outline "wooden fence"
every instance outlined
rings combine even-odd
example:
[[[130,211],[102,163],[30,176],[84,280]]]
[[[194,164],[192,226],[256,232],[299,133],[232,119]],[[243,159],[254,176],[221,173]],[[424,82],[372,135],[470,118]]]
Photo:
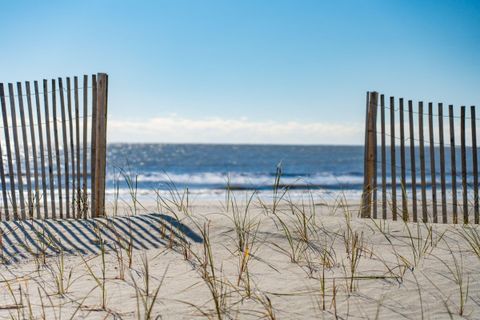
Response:
[[[479,223],[478,170],[476,125],[477,121],[475,107],[471,105],[469,116],[464,105],[458,109],[451,105],[438,104],[418,102],[390,97],[387,105],[384,95],[369,91],[367,95],[364,172],[364,183],[361,213],[362,217],[402,219],[406,221],[414,221],[450,223],[458,223],[460,217],[464,223]],[[390,121],[386,124],[386,113]]]
[[[28,81],[5,85],[0,82],[0,98],[3,126],[0,135],[0,175],[2,190],[0,220],[10,220],[40,218],[83,218],[105,215],[106,124],[107,118],[108,77],[104,72],[96,75],[79,77],[43,80],[43,84],[36,81],[32,83]]]

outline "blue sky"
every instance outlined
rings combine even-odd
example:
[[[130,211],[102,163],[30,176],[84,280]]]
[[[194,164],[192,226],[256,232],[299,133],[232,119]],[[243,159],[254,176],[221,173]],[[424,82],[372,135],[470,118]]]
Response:
[[[109,141],[153,142],[254,143],[327,143],[358,144],[362,142],[365,91],[376,90],[391,95],[436,102],[471,105],[480,103],[480,1],[281,1],[252,0],[98,1],[3,1],[0,23],[0,82],[6,82],[78,75],[102,71],[110,74],[109,105]]]

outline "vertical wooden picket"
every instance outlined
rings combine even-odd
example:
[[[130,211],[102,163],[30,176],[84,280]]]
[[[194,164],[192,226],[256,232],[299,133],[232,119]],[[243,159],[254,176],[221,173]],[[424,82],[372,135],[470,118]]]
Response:
[[[400,98],[399,102],[400,124],[400,149],[401,171],[401,180],[402,202],[402,218],[404,221],[408,221],[408,204],[407,200],[406,179],[406,164],[405,149],[404,114],[404,99]]]
[[[387,192],[386,169],[386,156],[385,125],[385,104],[384,97],[383,93],[380,97],[381,119],[380,118],[381,124],[381,160],[382,182],[382,218],[385,219],[387,218]]]
[[[29,120],[30,133],[30,137],[32,149],[32,153],[34,181],[34,204],[37,218],[41,218],[40,207],[39,181],[38,172],[37,149],[36,145],[35,132],[35,126],[33,114],[33,109],[31,95],[32,97],[30,82],[26,81],[25,83],[26,91],[27,104]]]
[[[43,216],[48,218],[48,208],[47,185],[46,174],[45,153],[43,136],[41,111],[40,98],[39,90],[38,81],[34,81],[35,100],[37,115],[38,134],[39,140],[40,158],[41,174],[42,188],[43,210],[44,208]]]
[[[410,99],[408,102],[409,123],[410,145],[410,160],[411,178],[412,200],[412,208],[413,222],[417,222],[418,217],[417,210],[417,201],[416,178],[416,168],[415,147],[414,128],[413,107],[413,103]]]
[[[430,169],[431,185],[432,199],[432,203],[433,223],[437,223],[438,221],[437,202],[436,179],[435,152],[434,132],[433,123],[433,105],[431,102],[428,104],[429,132],[429,140],[430,162]]]
[[[53,157],[51,133],[51,128],[50,123],[51,121],[49,112],[48,93],[48,82],[45,78],[43,81],[44,107],[45,109],[45,118],[46,134],[47,142],[48,164],[49,177],[50,197],[51,204],[50,206],[51,212],[45,212],[45,217],[56,218],[56,212],[55,191],[54,182],[53,161]]]
[[[428,219],[427,203],[426,194],[426,175],[425,156],[424,137],[423,114],[423,102],[419,102],[418,114],[419,130],[419,139],[420,147],[419,145],[420,163],[421,184],[422,210],[422,221],[427,223]]]
[[[53,78],[51,82],[52,84],[52,109],[54,138],[55,154],[56,163],[57,183],[57,189],[60,218],[63,218],[63,201],[62,178],[61,162],[60,153],[60,149],[58,133],[57,105],[56,100],[56,82]]]
[[[96,147],[95,162],[96,171],[94,183],[95,197],[95,206],[92,214],[96,217],[105,216],[105,205],[106,161],[106,143],[107,145],[106,136],[107,113],[108,97],[108,76],[104,73],[99,73],[97,79],[97,103],[96,114],[97,112],[95,127],[96,125],[96,136],[95,143]],[[368,135],[373,136],[374,132]]]
[[[390,139],[391,143],[390,147],[391,155],[390,159],[391,169],[391,191],[392,201],[391,199],[392,205],[392,216],[393,220],[397,220],[397,204],[396,181],[396,160],[395,137],[395,108],[394,97],[390,97]]]
[[[97,187],[96,180],[96,162],[97,154],[96,156],[97,148],[96,140],[97,120],[97,79],[96,75],[92,75],[92,120],[91,125],[92,123],[91,130],[91,154],[90,152],[91,157],[90,161],[91,181],[91,202],[90,206],[91,212],[92,217],[96,217],[95,208],[96,210],[96,185]]]
[[[58,78],[59,89],[60,99],[61,117],[62,131],[63,151],[64,157],[64,170],[65,174],[64,178],[65,196],[65,204],[66,218],[70,218],[70,202],[69,169],[69,163],[68,144],[66,122],[66,111],[64,95],[63,78]]]
[[[377,142],[377,120],[378,98],[378,92],[377,95],[377,102],[374,111],[375,113],[373,121],[373,142],[372,140],[373,146],[373,182],[372,181],[373,197],[372,201],[373,205],[373,218],[377,220],[378,202],[378,158],[377,151],[378,147]],[[369,104],[369,99],[368,102]]]
[[[83,158],[82,165],[83,188],[82,201],[82,217],[87,219],[88,209],[88,196],[87,192],[88,184],[88,179],[87,181],[88,173],[87,161],[88,153],[87,145],[88,129],[88,76],[84,74],[83,83],[83,149],[82,154]]]
[[[474,218],[475,224],[480,224],[479,209],[479,204],[478,185],[479,181],[478,180],[478,160],[477,149],[476,126],[476,117],[475,106],[471,106],[471,123],[472,145],[472,164],[474,197]]]
[[[0,210],[0,221],[3,220],[2,217],[1,213],[5,213],[5,219],[8,220],[9,218],[9,205],[7,191],[6,179],[5,175],[3,158],[3,154],[1,144],[0,142],[0,177],[2,185],[2,210]]]
[[[27,186],[27,196],[28,212],[29,218],[33,218],[33,207],[32,186],[31,181],[30,160],[28,143],[27,132],[27,127],[25,117],[25,113],[23,101],[23,92],[21,83],[17,81],[17,98],[20,117],[22,136],[22,142],[24,155],[25,171]]]
[[[463,211],[463,220],[466,225],[469,221],[468,210],[468,191],[467,186],[468,182],[467,175],[466,152],[466,148],[465,115],[465,106],[462,106],[461,109],[461,127],[460,125],[461,131],[461,165],[462,187]]]
[[[17,203],[16,196],[15,176],[14,171],[12,155],[11,143],[9,131],[9,126],[8,122],[7,109],[5,95],[5,91],[4,84],[0,82],[0,99],[2,110],[2,114],[4,133],[5,138],[7,159],[9,171],[8,173],[9,177],[10,185],[10,193],[12,206],[13,216],[14,219],[18,219]],[[6,217],[7,221],[10,218],[8,210],[6,212]]]
[[[81,192],[81,187],[80,183],[81,179],[80,162],[81,162],[80,153],[80,128],[79,97],[78,82],[78,78],[76,75],[74,78],[74,92],[75,114],[75,121],[76,143],[76,187],[77,185],[76,194],[76,203],[73,204],[76,206],[76,213],[75,218],[82,216],[81,211],[81,201],[82,197]]]
[[[74,141],[75,137],[74,136],[72,108],[72,102],[71,93],[72,91],[70,78],[67,76],[67,96],[68,118],[69,127],[70,149],[71,169],[71,173],[72,189],[71,196],[72,200],[67,205],[72,211],[72,216],[76,218],[76,204],[75,206],[76,198],[76,171],[75,160],[76,162],[75,156]]]
[[[11,114],[13,138],[15,154],[16,165],[17,183],[19,195],[20,209],[21,210],[20,215],[21,219],[26,219],[25,201],[24,196],[22,167],[21,162],[21,157],[17,127],[18,129],[15,103],[13,83],[8,83],[9,92],[10,108]],[[13,179],[12,175],[9,179]]]
[[[443,113],[443,104],[439,102],[438,107],[439,134],[440,164],[441,191],[442,213],[442,222],[447,224],[447,201],[446,188],[445,165],[445,159],[444,136]]]
[[[455,139],[455,135],[454,118],[453,105],[449,105],[449,114],[450,136],[450,142],[451,164],[451,176],[452,182],[451,181],[452,190],[452,203],[453,223],[458,223],[457,199],[456,171],[456,162]]]
[[[13,174],[12,176],[13,166],[11,160],[10,143],[8,135],[8,122],[6,114],[6,107],[4,86],[3,83],[0,83],[0,102],[2,110],[2,114],[3,124],[5,136],[6,149],[5,151],[7,155],[7,161],[9,168],[9,177],[11,190],[15,190],[14,185],[12,188],[12,183],[14,184]],[[8,199],[7,190],[3,160],[3,154],[1,151],[1,145],[0,148],[0,158],[1,171],[0,171],[2,186],[3,208],[5,215],[5,219],[8,220],[10,219],[9,203]],[[11,191],[12,206],[15,206],[15,193]]]

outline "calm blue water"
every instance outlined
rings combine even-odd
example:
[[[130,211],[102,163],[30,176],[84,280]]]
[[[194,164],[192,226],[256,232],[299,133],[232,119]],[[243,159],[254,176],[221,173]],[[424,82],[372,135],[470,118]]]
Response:
[[[139,190],[168,190],[174,183],[179,190],[187,187],[193,192],[203,193],[216,192],[226,189],[229,182],[231,188],[238,190],[271,190],[274,183],[277,167],[281,167],[282,173],[281,184],[289,185],[296,190],[360,190],[363,182],[363,146],[299,146],[253,145],[139,144],[109,144],[108,149],[107,188],[112,190],[118,180],[120,189],[126,188],[125,174],[137,180]]]

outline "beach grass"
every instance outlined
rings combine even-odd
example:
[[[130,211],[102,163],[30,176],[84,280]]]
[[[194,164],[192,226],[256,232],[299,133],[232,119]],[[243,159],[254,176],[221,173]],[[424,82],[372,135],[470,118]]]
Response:
[[[480,280],[476,274],[480,263],[480,230],[473,225],[460,226],[358,218],[358,204],[347,200],[346,195],[331,199],[320,199],[312,192],[305,192],[303,196],[292,196],[287,187],[281,186],[280,168],[271,195],[225,189],[225,201],[207,201],[191,199],[188,190],[180,190],[172,183],[167,193],[157,191],[151,202],[139,203],[134,175],[122,175],[129,187],[128,199],[121,199],[117,192],[111,202],[112,219],[93,220],[88,239],[85,231],[80,230],[64,239],[56,239],[47,223],[37,228],[29,236],[15,240],[14,233],[23,230],[2,228],[2,257],[5,262],[1,267],[0,318],[16,319],[186,319],[195,318],[218,319],[301,319],[322,318],[353,319],[480,317]],[[8,261],[7,255],[19,240],[18,249],[24,257],[16,261]],[[143,224],[152,212],[159,213],[148,227]],[[75,249],[86,247],[94,251]]]

